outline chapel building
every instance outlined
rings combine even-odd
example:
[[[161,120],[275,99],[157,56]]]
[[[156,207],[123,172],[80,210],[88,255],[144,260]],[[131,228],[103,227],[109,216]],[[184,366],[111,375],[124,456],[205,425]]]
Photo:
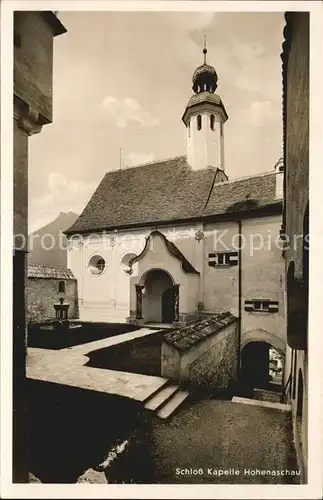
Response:
[[[242,350],[247,344],[258,346],[257,356],[264,356],[264,370],[268,372],[268,349],[270,344],[283,355],[286,343],[284,308],[284,262],[280,245],[275,243],[279,240],[282,218],[283,168],[280,162],[269,172],[230,180],[225,171],[225,127],[228,117],[224,104],[216,92],[218,79],[215,69],[206,62],[206,49],[204,49],[204,62],[193,73],[193,94],[189,100],[182,118],[186,131],[187,146],[186,155],[119,170],[108,170],[80,216],[66,233],[69,239],[68,266],[77,280],[80,319],[86,321],[130,322],[140,325],[175,325],[192,322],[221,311],[230,311],[239,318],[239,344]],[[255,353],[251,348],[246,356],[253,357]]]

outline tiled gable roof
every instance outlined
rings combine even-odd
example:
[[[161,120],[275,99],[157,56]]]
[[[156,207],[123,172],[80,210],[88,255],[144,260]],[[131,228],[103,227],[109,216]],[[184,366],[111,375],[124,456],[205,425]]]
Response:
[[[204,215],[211,215],[252,210],[258,208],[269,205],[278,201],[275,196],[276,194],[276,173],[268,173],[266,174],[259,174],[258,176],[248,177],[216,184],[212,191],[206,207],[203,211]]]
[[[75,280],[75,277],[70,269],[62,268],[52,266],[38,265],[28,265],[28,278],[56,279],[67,280]]]
[[[187,163],[186,157],[181,156],[163,161],[106,173],[103,179],[82,213],[78,219],[66,233],[68,234],[106,229],[140,226],[145,224],[178,221],[234,211],[237,206],[242,203],[240,210],[249,210],[275,203],[275,172],[245,179],[214,184],[216,172],[214,167],[194,172]]]
[[[151,238],[156,235],[159,235],[163,240],[166,247],[170,254],[171,254],[176,258],[181,261],[182,268],[185,272],[195,274],[200,274],[192,265],[174,243],[166,238],[164,234],[158,231],[153,231],[146,240],[145,246],[140,254],[132,259],[129,263],[130,267],[136,262],[140,260],[145,254],[150,245]]]
[[[164,337],[164,341],[181,351],[185,351],[209,336],[217,332],[226,326],[236,321],[238,319],[228,311],[216,314],[210,318],[196,323],[192,325],[186,326],[167,333]]]

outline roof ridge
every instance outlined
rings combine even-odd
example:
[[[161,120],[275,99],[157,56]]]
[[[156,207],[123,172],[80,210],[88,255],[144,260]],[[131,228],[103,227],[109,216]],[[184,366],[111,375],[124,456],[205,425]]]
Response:
[[[28,267],[37,267],[48,268],[64,270],[70,270],[70,268],[58,266],[43,264],[28,264]]]
[[[194,170],[189,166],[185,154],[165,160],[160,160],[132,168],[122,170],[115,174],[110,171],[104,177],[77,220],[71,227],[63,232],[68,235],[80,232],[96,232],[104,229],[119,228],[126,228],[142,226],[158,226],[159,223],[189,220],[198,217],[207,217],[211,214],[217,215],[230,213],[232,217],[233,210],[245,212],[250,209],[254,212],[277,202],[275,191],[276,173],[269,162],[269,171],[250,174],[228,180],[221,174],[222,181],[213,183],[217,170],[215,166],[202,170]],[[250,204],[251,198],[256,203]],[[202,209],[206,203],[207,207]]]
[[[112,170],[107,170],[106,175],[112,172],[119,172],[135,168],[145,167],[146,166],[155,164],[162,163],[182,158],[187,158],[186,155],[177,155],[177,156],[151,161],[152,162],[143,163],[136,165],[123,166],[123,168],[119,168]]]
[[[215,185],[226,184],[237,182],[251,178],[262,177],[269,175],[275,174],[275,171],[273,170],[270,171],[257,173],[258,174],[251,174],[244,176],[238,177],[232,178],[234,179],[229,179],[225,181],[221,181],[217,183],[215,183]]]

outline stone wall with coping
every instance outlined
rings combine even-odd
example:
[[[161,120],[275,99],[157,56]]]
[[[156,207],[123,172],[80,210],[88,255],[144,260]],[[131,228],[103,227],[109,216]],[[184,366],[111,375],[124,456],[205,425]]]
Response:
[[[226,321],[221,314],[217,315],[189,326],[181,327],[165,335],[165,339],[162,345],[161,375],[179,384],[193,388],[212,391],[221,390],[228,390],[237,379],[237,353],[238,349],[236,317],[228,313],[223,313],[228,315]]]
[[[219,334],[215,336],[215,341],[214,345],[191,364],[188,371],[188,378],[191,389],[210,393],[230,392],[237,380],[237,351],[238,347],[237,338],[237,322],[223,329]]]

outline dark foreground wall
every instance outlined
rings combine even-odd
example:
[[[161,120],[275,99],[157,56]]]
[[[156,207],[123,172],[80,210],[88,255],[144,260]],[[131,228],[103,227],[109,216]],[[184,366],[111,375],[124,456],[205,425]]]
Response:
[[[14,128],[14,221],[14,251],[13,266],[13,322],[13,483],[27,483],[25,426],[24,422],[25,394],[25,329],[26,325],[25,310],[25,298],[28,228],[28,137],[41,131],[42,126],[52,121],[52,87],[53,65],[53,37],[62,34],[67,31],[52,11],[33,12],[21,11],[14,11]]]
[[[27,413],[28,437],[28,470],[44,483],[74,483],[84,471],[97,465],[105,459],[110,449],[117,443],[129,438],[132,433],[142,427],[143,423],[138,404],[136,401],[100,393],[50,383],[28,380],[27,389],[28,409]],[[125,470],[122,477],[126,476]]]

